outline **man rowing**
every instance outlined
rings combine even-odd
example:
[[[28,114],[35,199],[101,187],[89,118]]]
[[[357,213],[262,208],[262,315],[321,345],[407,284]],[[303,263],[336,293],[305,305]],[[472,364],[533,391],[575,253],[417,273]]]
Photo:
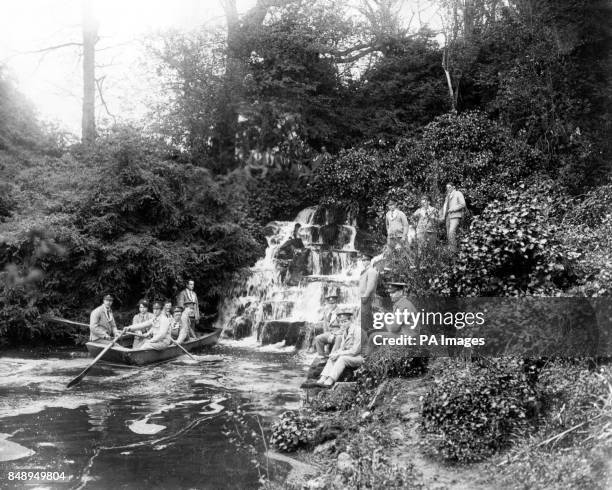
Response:
[[[90,341],[93,341],[103,343],[107,343],[120,333],[116,325],[111,309],[113,298],[109,293],[103,297],[103,303],[92,311],[90,315]]]
[[[144,342],[137,347],[137,349],[150,349],[161,350],[167,347],[171,344],[170,327],[170,321],[163,312],[163,303],[157,300],[153,305],[153,318],[137,324],[125,327],[124,332],[137,332],[149,328],[149,329],[144,335]]]

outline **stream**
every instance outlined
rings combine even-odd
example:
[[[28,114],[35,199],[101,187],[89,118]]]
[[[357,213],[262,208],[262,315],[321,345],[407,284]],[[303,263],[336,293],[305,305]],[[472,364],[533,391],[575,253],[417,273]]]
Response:
[[[308,356],[293,349],[273,346],[258,347],[251,338],[240,341],[227,340],[201,353],[195,361],[183,356],[172,362],[154,366],[135,368],[96,365],[81,383],[68,390],[65,385],[92,361],[80,350],[47,352],[15,351],[4,353],[0,359],[0,488],[215,488],[258,488],[262,475],[281,476],[290,469],[287,464],[268,460],[262,431],[269,437],[269,428],[276,415],[287,409],[298,408],[301,403],[301,385],[308,365]],[[9,479],[25,475],[25,480]]]

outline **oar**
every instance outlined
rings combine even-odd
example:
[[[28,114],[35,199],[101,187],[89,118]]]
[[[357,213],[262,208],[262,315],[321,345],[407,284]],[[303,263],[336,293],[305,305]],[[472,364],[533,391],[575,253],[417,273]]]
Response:
[[[171,339],[171,342],[177,346],[187,354],[191,359],[195,361],[196,359],[183,347],[177,342],[173,339]]]
[[[67,388],[69,388],[80,382],[90,370],[104,355],[109,349],[113,347],[118,340],[123,336],[123,333],[118,336],[102,350],[90,365],[81,372],[78,376],[68,383]]]
[[[52,316],[48,315],[43,315],[40,317],[44,320],[52,322],[61,324],[72,325],[81,327],[85,327],[89,328],[90,326],[89,324],[83,323]]]

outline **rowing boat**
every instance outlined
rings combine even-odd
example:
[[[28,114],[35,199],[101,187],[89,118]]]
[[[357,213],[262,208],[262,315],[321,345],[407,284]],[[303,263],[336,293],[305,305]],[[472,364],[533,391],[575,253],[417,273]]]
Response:
[[[173,359],[185,353],[178,346],[172,345],[162,350],[148,349],[138,350],[133,350],[119,345],[115,345],[105,353],[101,360],[109,363],[140,366],[141,365],[156,363]],[[182,343],[181,346],[188,351],[195,351],[205,346],[217,344],[222,329],[218,327],[215,331],[208,333],[192,341]],[[93,341],[86,344],[90,356],[94,357],[100,353],[108,344]]]

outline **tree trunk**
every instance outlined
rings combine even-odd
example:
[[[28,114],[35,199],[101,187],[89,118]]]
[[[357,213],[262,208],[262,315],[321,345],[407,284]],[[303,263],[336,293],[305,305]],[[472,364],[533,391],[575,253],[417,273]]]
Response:
[[[95,47],[97,40],[97,34],[98,26],[94,17],[93,8],[93,0],[83,0],[82,7],[83,50],[83,95],[82,118],[82,142],[85,144],[92,144],[95,140],[96,135],[95,118]]]

